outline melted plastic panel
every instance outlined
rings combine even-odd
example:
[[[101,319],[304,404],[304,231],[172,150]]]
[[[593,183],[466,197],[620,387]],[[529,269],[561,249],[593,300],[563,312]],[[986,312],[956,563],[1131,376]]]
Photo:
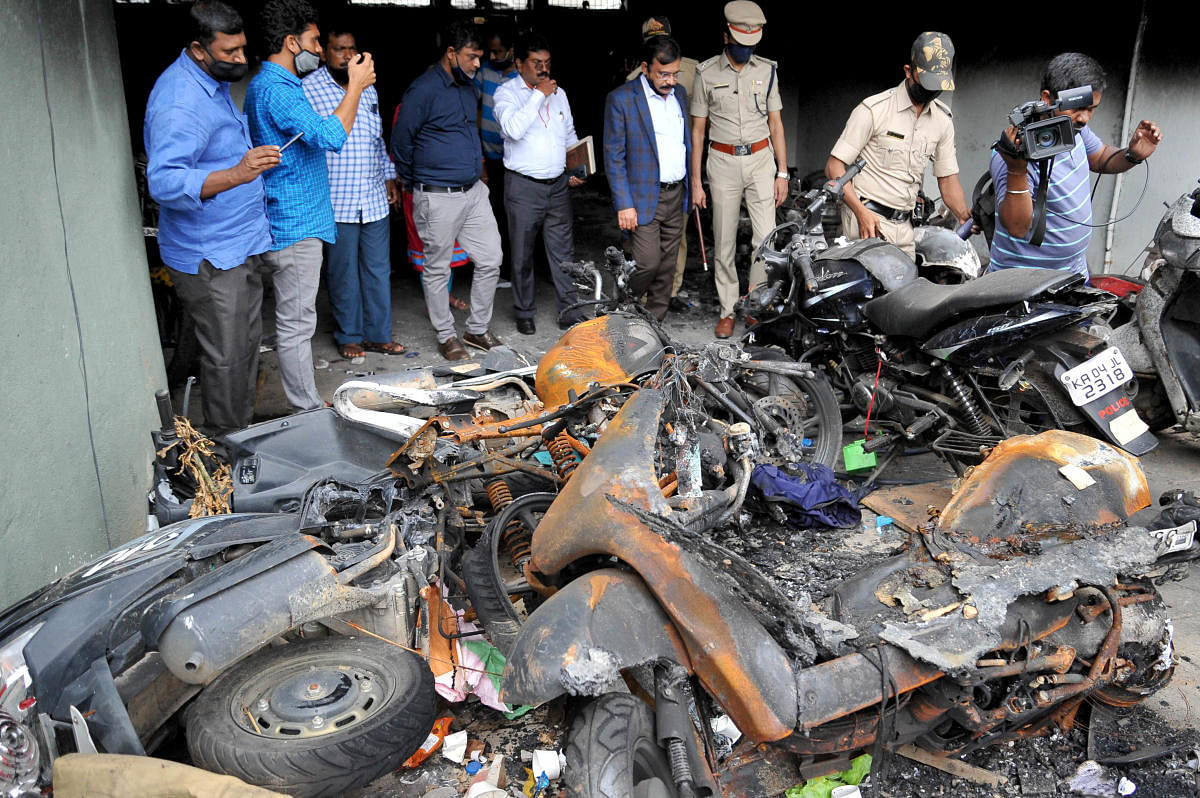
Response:
[[[1055,527],[1076,531],[1120,522],[1150,504],[1149,486],[1136,458],[1095,438],[1053,429],[1034,436],[1017,436],[1001,442],[959,487],[938,518],[937,531],[954,533],[968,542],[1003,538],[1031,529]],[[1095,483],[1079,489],[1071,479],[1081,480]]]
[[[861,264],[879,281],[886,291],[893,291],[917,278],[917,266],[903,251],[891,244],[874,239],[865,239],[845,245],[832,247],[819,254],[814,260],[819,261],[830,259],[837,260],[852,260]]]

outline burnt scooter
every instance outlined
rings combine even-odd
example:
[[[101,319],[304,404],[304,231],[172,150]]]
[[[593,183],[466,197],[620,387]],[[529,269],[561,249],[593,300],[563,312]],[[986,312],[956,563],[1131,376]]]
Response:
[[[447,506],[440,492],[413,491],[387,480],[359,486],[323,480],[307,491],[298,514],[248,514],[212,516],[171,524],[126,544],[37,591],[0,614],[0,792],[7,795],[45,794],[56,757],[72,752],[146,755],[159,749],[183,727],[193,764],[297,796],[340,795],[401,764],[426,738],[436,707],[432,673],[419,651],[427,646],[430,632],[417,621],[422,597],[440,568],[437,546]]]
[[[1107,345],[1089,326],[1113,307],[1110,294],[1084,287],[1079,276],[1054,270],[1016,269],[986,274],[961,285],[936,285],[918,276],[913,262],[897,248],[875,238],[827,248],[818,228],[821,209],[838,198],[846,182],[862,167],[856,162],[841,179],[809,192],[807,209],[769,234],[758,249],[769,278],[746,299],[746,312],[760,321],[750,332],[756,342],[780,345],[799,359],[822,364],[841,394],[845,419],[869,412],[882,430],[864,444],[867,451],[898,450],[909,445],[927,445],[959,470],[1004,438],[1051,429],[1095,430],[1099,435],[1137,455],[1153,449],[1157,441],[1132,406],[1133,372],[1118,348]]]
[[[1194,435],[1200,435],[1200,309],[1196,301],[1200,296],[1200,188],[1176,200],[1165,213],[1156,230],[1153,249],[1142,272],[1142,285],[1106,276],[1105,288],[1127,294],[1132,300],[1132,318],[1115,328],[1108,338],[1109,344],[1121,350],[1137,377],[1140,389],[1133,399],[1134,407],[1144,415],[1151,429],[1159,430],[1177,423]]]
[[[912,537],[907,547],[840,585],[821,605],[788,598],[738,552],[714,542],[710,531],[741,511],[744,492],[712,490],[680,503],[662,495],[658,470],[673,450],[667,430],[687,407],[651,384],[632,396],[542,518],[532,538],[530,571],[555,590],[521,627],[503,674],[502,695],[507,702],[540,703],[568,693],[589,698],[571,725],[565,777],[571,797],[777,795],[798,780],[844,769],[850,756],[877,743],[891,747],[914,741],[942,755],[960,753],[1071,722],[1085,699],[1128,705],[1167,683],[1173,668],[1170,621],[1146,575],[1166,553],[1192,545],[1170,534],[1120,526],[1119,520],[1150,502],[1145,480],[1132,457],[1095,439],[1058,431],[1011,440],[993,450],[938,518]],[[745,737],[732,751],[720,754],[709,722],[725,714]],[[727,440],[736,484],[755,456],[732,431]],[[1068,463],[1087,470],[1097,483],[1080,492],[1056,472]],[[1040,494],[1022,502],[1022,522],[1004,508],[1033,483]],[[1043,487],[1058,482],[1073,501]]]

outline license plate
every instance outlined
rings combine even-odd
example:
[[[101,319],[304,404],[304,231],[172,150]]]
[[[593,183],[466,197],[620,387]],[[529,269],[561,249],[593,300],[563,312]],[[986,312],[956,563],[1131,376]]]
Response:
[[[1069,393],[1072,401],[1076,406],[1082,406],[1102,396],[1123,385],[1133,378],[1133,373],[1124,357],[1118,348],[1112,347],[1079,365],[1064,372],[1061,377],[1062,383]]]

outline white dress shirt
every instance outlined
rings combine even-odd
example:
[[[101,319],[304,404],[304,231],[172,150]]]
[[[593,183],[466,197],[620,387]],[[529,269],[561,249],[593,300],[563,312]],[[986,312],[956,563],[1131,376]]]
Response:
[[[681,107],[673,92],[664,97],[655,91],[643,73],[640,79],[649,106],[655,137],[660,169],[660,182],[668,183],[683,180],[686,175],[684,135],[684,119]]]
[[[520,75],[504,83],[496,90],[494,102],[494,116],[500,127],[504,142],[504,163],[507,168],[530,177],[545,179],[558,177],[565,169],[566,150],[578,141],[567,96],[561,87],[548,97],[538,90],[530,87]]]

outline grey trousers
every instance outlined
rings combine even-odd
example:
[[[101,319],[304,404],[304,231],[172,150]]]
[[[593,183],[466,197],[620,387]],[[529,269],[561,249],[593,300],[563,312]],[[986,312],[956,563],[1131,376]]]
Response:
[[[277,351],[282,382],[286,398],[297,412],[324,407],[324,401],[316,389],[311,342],[316,326],[315,300],[318,290],[324,243],[318,238],[307,238],[281,250],[264,253],[261,258],[272,274],[275,290]]]
[[[251,256],[243,264],[228,270],[215,269],[207,260],[202,261],[195,276],[171,269],[170,274],[178,297],[194,321],[196,334],[201,351],[202,408],[205,424],[214,434],[224,434],[247,426],[252,422],[257,377],[261,324],[262,285],[258,256]]]
[[[474,264],[469,314],[465,324],[465,332],[479,335],[488,330],[493,310],[493,302],[502,254],[499,230],[488,199],[488,187],[478,180],[468,191],[452,193],[414,191],[413,218],[424,247],[425,257],[422,280],[428,313],[440,344],[457,335],[449,306],[450,265],[454,242],[456,237]]]
[[[534,249],[539,229],[543,232],[544,247],[556,290],[557,307],[560,313],[576,301],[576,289],[573,281],[562,269],[562,263],[574,261],[573,216],[568,176],[564,173],[552,183],[541,183],[506,169],[504,187],[511,257],[514,310],[515,318],[534,318],[536,314],[534,263]]]

